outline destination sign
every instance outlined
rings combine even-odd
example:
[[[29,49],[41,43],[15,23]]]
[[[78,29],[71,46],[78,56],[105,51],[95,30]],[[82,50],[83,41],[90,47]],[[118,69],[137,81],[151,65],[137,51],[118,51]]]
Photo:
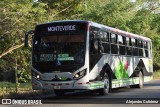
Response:
[[[75,31],[76,29],[76,25],[67,25],[63,26],[54,26],[48,27],[48,32],[59,31]]]

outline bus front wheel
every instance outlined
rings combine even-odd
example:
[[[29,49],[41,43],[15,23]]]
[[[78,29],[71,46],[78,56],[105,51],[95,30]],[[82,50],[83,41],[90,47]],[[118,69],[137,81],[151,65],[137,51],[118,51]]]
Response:
[[[102,95],[108,94],[110,90],[110,79],[107,73],[105,72],[102,78],[103,78],[104,84],[104,88],[100,89],[99,90],[99,94]]]

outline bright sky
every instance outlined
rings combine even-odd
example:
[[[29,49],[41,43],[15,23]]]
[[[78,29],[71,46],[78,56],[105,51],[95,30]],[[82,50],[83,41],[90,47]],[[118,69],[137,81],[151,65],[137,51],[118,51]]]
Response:
[[[129,0],[132,2],[136,2],[136,0]]]

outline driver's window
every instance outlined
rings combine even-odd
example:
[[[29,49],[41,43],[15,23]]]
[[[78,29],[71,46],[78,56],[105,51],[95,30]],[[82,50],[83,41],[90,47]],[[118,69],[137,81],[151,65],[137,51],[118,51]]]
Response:
[[[98,41],[97,43],[97,47],[96,46],[96,42],[95,44],[96,41],[94,40],[98,40],[99,36],[98,34],[99,28],[98,28],[91,26],[90,29],[90,36],[89,34],[90,38],[90,43],[89,41],[90,46],[89,49],[90,47],[89,51],[90,49],[90,54],[95,54],[99,52],[94,48],[97,48],[98,48]]]

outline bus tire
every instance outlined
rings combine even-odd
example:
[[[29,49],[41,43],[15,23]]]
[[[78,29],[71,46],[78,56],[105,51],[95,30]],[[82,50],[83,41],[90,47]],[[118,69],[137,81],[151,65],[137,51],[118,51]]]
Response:
[[[142,73],[141,70],[138,74],[139,80],[139,84],[129,86],[132,88],[143,88],[144,80],[144,78]]]
[[[63,90],[54,90],[54,92],[56,95],[57,96],[64,96],[65,95],[65,91]]]
[[[99,91],[99,95],[105,95],[109,93],[111,87],[109,86],[111,86],[110,83],[110,79],[109,75],[105,72],[103,76],[104,86],[104,88],[100,89],[99,89],[98,93]]]

